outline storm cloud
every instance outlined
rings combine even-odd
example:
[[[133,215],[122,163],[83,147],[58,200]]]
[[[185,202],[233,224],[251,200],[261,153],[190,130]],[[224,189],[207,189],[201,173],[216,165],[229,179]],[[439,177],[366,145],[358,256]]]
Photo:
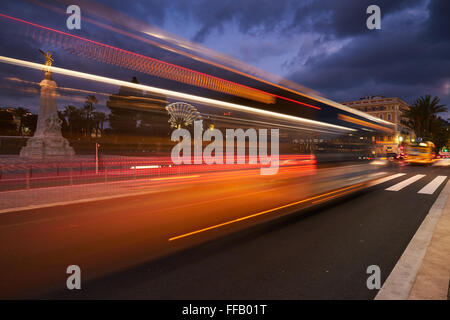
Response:
[[[99,3],[144,22],[197,42],[216,51],[233,56],[247,63],[304,85],[336,101],[354,100],[366,95],[398,96],[411,103],[420,95],[430,94],[439,96],[442,102],[450,106],[450,23],[448,17],[450,10],[450,1],[442,0],[341,0],[278,0],[196,0],[138,0],[126,2],[118,0],[103,0]],[[4,1],[0,7],[1,11],[60,29],[61,21],[49,18],[55,15],[33,15],[27,6],[30,2]],[[153,54],[150,49],[134,41],[128,41],[123,38],[100,33],[95,29],[86,28],[80,31],[81,35],[149,55]],[[368,30],[366,26],[366,7],[376,3],[381,9],[381,30]],[[93,63],[82,67],[97,71]],[[8,53],[17,45],[12,40]],[[32,60],[40,59],[39,54],[35,52]],[[67,57],[66,63],[71,64],[71,59]],[[19,50],[15,56],[21,57]]]
[[[440,0],[379,0],[375,1],[357,0],[331,0],[309,1],[289,0],[275,1],[271,0],[221,1],[201,0],[197,1],[180,0],[167,3],[158,25],[173,32],[190,38],[220,52],[231,55],[257,67],[277,74],[311,88],[334,100],[345,101],[357,99],[365,95],[399,96],[411,104],[419,95],[430,94],[439,96],[444,104],[450,105],[450,23],[448,16],[450,9],[450,1]],[[366,26],[366,7],[376,3],[381,9],[382,21],[380,30],[368,30]],[[149,16],[147,23],[153,21]],[[135,9],[129,8],[130,14]]]
[[[411,103],[420,95],[430,94],[439,96],[445,104],[450,105],[450,23],[448,17],[450,2],[443,0],[406,0],[364,1],[358,0],[284,1],[262,0],[230,1],[174,1],[169,8],[180,18],[196,27],[191,33],[191,40],[199,41],[212,48],[232,55],[258,67],[276,73],[320,92],[331,99],[342,101],[357,99],[365,95],[378,94],[388,96],[398,96]],[[366,26],[366,8],[371,4],[376,4],[381,8],[382,20],[382,30],[368,30]],[[166,21],[171,18],[171,13],[166,13]]]

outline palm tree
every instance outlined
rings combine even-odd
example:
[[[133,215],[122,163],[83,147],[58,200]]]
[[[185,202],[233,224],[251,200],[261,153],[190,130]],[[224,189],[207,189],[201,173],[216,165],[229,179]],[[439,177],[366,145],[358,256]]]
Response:
[[[83,111],[85,115],[85,121],[86,119],[85,126],[85,134],[88,136],[92,135],[91,134],[93,123],[93,114],[95,110],[94,104],[98,103],[97,99],[94,95],[90,95],[86,97],[85,105],[84,103]]]
[[[96,131],[96,137],[98,133],[98,132],[103,133],[103,129],[104,123],[105,122],[107,118],[104,112],[93,112],[92,115],[92,120],[94,124]]]
[[[430,95],[427,95],[417,98],[414,103],[411,107],[406,113],[406,115],[409,119],[408,123],[408,127],[414,130],[416,136],[425,139],[429,139],[432,137],[433,125],[438,116],[439,112],[440,113],[448,111],[445,105],[440,104],[440,99],[436,96],[432,99]]]
[[[432,140],[436,147],[437,152],[438,151],[442,149],[442,147],[447,146],[447,144],[450,138],[450,133],[447,128],[448,124],[445,120],[439,117],[433,119],[432,130],[431,129]]]
[[[82,132],[80,132],[82,125],[83,118],[82,115],[82,111],[74,106],[70,105],[67,105],[63,111],[63,115],[67,118],[68,124],[69,129],[72,135],[77,135]]]

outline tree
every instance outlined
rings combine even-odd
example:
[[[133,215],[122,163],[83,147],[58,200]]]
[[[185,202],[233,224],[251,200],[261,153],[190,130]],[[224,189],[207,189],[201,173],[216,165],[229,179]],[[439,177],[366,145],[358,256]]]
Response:
[[[447,145],[450,138],[450,133],[448,129],[448,125],[449,125],[445,120],[439,117],[435,118],[433,121],[431,133],[431,139],[435,145],[436,146],[436,150],[437,152]]]
[[[26,131],[27,135],[33,135],[36,130],[37,126],[38,115],[29,113],[30,114],[25,115],[23,121],[23,126]]]
[[[94,95],[90,95],[86,97],[86,100],[84,104],[83,111],[85,118],[85,135],[90,136],[92,131],[93,123],[93,114],[95,110],[94,104],[98,103],[97,99]]]
[[[23,135],[23,121],[26,115],[30,114],[30,112],[28,109],[20,107],[19,107],[14,110],[14,115],[20,119],[19,126],[19,134],[22,135]]]
[[[434,121],[438,118],[438,114],[447,111],[445,105],[440,104],[440,99],[435,96],[432,100],[430,95],[426,95],[417,99],[416,99],[410,110],[406,112],[406,116],[409,118],[407,126],[414,130],[416,136],[421,138],[425,140],[430,140],[432,137],[433,126],[437,123]]]
[[[16,135],[17,133],[17,126],[15,122],[14,121],[13,113],[9,111],[5,110],[0,110],[0,134],[12,135]]]
[[[71,135],[78,136],[82,134],[83,118],[83,112],[79,109],[72,105],[69,105],[64,108],[63,114],[66,118],[68,123],[68,128],[71,134]]]
[[[98,132],[103,133],[103,129],[104,123],[107,119],[107,117],[105,113],[103,112],[93,112],[92,115],[92,121],[93,121],[96,134],[97,136]]]

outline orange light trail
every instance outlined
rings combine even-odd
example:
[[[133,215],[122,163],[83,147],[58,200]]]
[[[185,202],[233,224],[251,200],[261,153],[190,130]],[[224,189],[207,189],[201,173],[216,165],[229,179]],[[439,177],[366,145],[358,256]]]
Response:
[[[320,203],[334,198],[342,196],[351,192],[353,192],[357,190],[362,189],[362,187],[358,187],[342,193],[335,195],[331,196],[318,200],[312,202],[313,204],[318,203]]]
[[[340,114],[338,114],[338,119],[348,122],[364,126],[388,132],[392,132],[392,130],[388,128],[378,125],[370,123],[369,122],[358,119],[348,116]]]
[[[182,179],[186,179],[200,177],[200,175],[192,175],[190,176],[183,176],[171,177],[157,178],[149,179],[152,181],[170,180]]]
[[[233,86],[237,86],[241,88],[241,96],[267,103],[274,103],[273,98],[278,98],[312,108],[320,110],[320,107],[315,106],[295,100],[267,92],[217,77],[173,64],[130,51],[119,48],[99,42],[47,27],[21,19],[13,17],[0,13],[0,16],[14,21],[24,23],[39,28],[93,44],[99,46],[110,49],[115,50],[128,55],[132,55],[133,57],[147,60],[183,71],[194,74],[194,77],[179,73],[171,76],[172,80],[177,80],[209,89],[226,93],[238,95],[239,92],[233,91]],[[161,76],[169,71],[163,67],[158,69],[153,66],[149,66],[148,72],[157,73],[157,75]],[[97,54],[96,50],[85,48],[90,54]],[[117,57],[122,62],[130,60],[123,57]],[[232,88],[225,88],[220,83],[228,84]],[[207,79],[212,80],[219,83],[211,83],[207,82]],[[135,65],[134,60],[126,64],[129,65]],[[269,96],[269,99],[263,96]]]
[[[333,194],[350,189],[353,189],[360,186],[365,183],[361,183],[349,187],[343,188],[330,192],[302,200],[284,205],[274,208],[250,215],[239,218],[222,223],[187,233],[169,238],[168,242],[171,241],[197,234],[203,232],[207,231],[238,222],[249,219],[269,213],[285,208],[320,198],[327,195]],[[347,192],[354,191],[355,190],[351,190]],[[343,194],[339,194],[338,197]],[[348,192],[344,193],[345,194]]]

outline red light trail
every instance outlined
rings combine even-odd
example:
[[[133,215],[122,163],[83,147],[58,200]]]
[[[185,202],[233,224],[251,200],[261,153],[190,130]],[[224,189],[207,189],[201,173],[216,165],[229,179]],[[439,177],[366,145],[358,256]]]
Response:
[[[205,86],[203,80],[207,79],[215,81],[217,83],[206,85],[206,88],[230,94],[243,96],[251,99],[271,103],[263,96],[268,96],[277,98],[302,105],[303,106],[320,110],[320,107],[315,106],[295,100],[260,90],[227,80],[223,79],[197,71],[183,67],[163,61],[130,51],[99,42],[47,27],[21,19],[13,17],[0,13],[0,16],[14,21],[23,23],[42,29],[60,34],[75,39],[87,42],[91,44],[117,51],[134,57],[143,59],[165,65],[167,67],[175,68],[179,71],[182,71],[202,77],[193,79],[187,74],[188,80],[182,81],[191,84],[194,82],[201,82],[201,84],[193,84],[199,86]],[[235,86],[242,88],[246,92],[237,92],[233,87]],[[177,80],[180,81],[180,77],[184,79],[182,75],[176,75]],[[224,88],[220,85],[227,84],[232,87]],[[153,70],[152,68],[153,73],[158,73]],[[122,64],[124,59],[121,59]]]

